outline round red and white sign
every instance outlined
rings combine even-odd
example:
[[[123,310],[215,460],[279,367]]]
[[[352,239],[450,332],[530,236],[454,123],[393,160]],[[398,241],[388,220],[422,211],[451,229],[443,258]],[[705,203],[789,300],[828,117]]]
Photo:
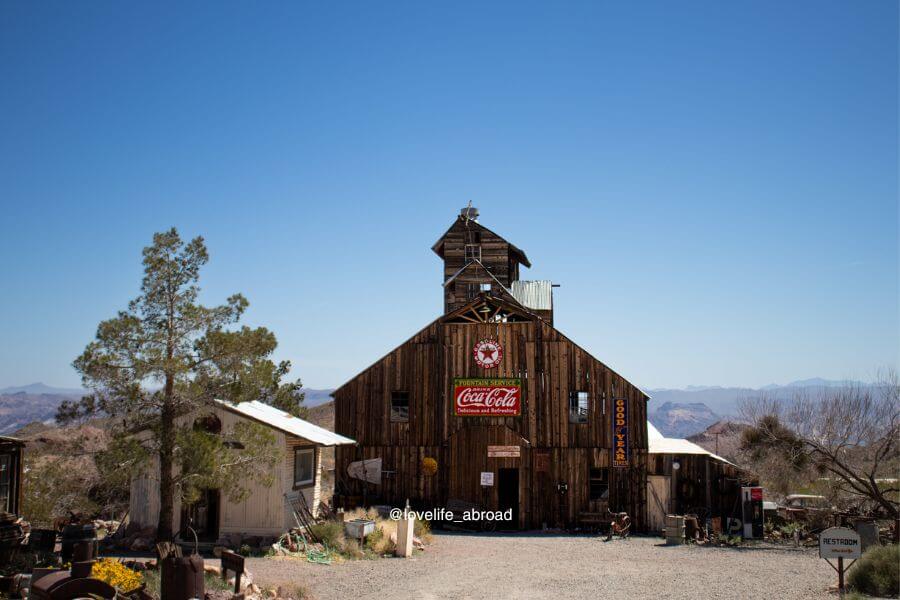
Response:
[[[479,341],[475,344],[473,354],[476,363],[483,368],[488,369],[496,367],[500,364],[503,354],[503,349],[498,341],[491,339],[487,339]]]

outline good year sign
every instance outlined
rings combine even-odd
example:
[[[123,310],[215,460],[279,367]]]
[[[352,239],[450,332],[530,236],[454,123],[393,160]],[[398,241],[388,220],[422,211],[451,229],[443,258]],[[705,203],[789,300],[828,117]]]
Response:
[[[517,378],[499,379],[464,378],[454,378],[454,414],[458,416],[519,416],[521,412],[521,380]]]

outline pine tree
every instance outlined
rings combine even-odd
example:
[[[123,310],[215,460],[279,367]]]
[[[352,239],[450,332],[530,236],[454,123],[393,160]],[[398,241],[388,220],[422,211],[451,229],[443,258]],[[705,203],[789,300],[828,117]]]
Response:
[[[144,275],[139,296],[114,318],[99,323],[95,339],[73,363],[90,393],[79,401],[62,404],[56,418],[64,423],[94,415],[110,416],[115,428],[115,441],[107,455],[108,467],[128,474],[159,466],[159,517],[157,532],[159,540],[172,540],[176,493],[187,503],[196,498],[203,487],[221,488],[235,501],[247,494],[243,483],[251,479],[272,483],[272,468],[280,458],[272,435],[260,425],[244,423],[228,432],[213,433],[195,425],[218,399],[241,402],[258,399],[298,415],[302,414],[300,381],[282,383],[291,366],[287,360],[276,364],[270,358],[277,345],[275,335],[266,329],[236,326],[249,303],[239,293],[228,298],[225,304],[208,308],[198,303],[200,269],[209,259],[203,239],[198,237],[185,244],[174,229],[153,236],[153,243],[143,250]]]

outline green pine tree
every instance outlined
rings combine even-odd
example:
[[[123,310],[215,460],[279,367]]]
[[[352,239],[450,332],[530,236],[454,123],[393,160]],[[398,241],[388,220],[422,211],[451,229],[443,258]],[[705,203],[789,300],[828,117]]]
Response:
[[[63,423],[95,415],[109,416],[115,425],[115,438],[104,459],[111,476],[131,475],[159,464],[159,519],[156,532],[160,541],[174,538],[173,522],[176,493],[187,503],[196,498],[202,488],[219,488],[236,501],[247,495],[246,481],[273,482],[272,469],[281,457],[270,432],[259,425],[244,423],[230,431],[217,433],[195,426],[217,399],[240,402],[258,399],[302,417],[300,381],[282,382],[290,369],[290,362],[275,363],[270,358],[277,345],[275,335],[264,328],[236,327],[249,302],[239,294],[232,295],[223,305],[208,308],[198,303],[200,269],[208,260],[207,248],[200,236],[184,244],[175,228],[153,236],[153,243],[143,250],[144,275],[139,296],[114,318],[99,323],[95,339],[73,363],[90,395],[60,407],[57,418]]]

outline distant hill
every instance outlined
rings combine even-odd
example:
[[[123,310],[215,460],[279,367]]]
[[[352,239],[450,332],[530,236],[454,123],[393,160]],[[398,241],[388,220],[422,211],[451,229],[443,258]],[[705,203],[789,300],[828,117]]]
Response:
[[[57,388],[40,383],[34,383],[29,385],[8,387],[0,390],[0,435],[9,434],[31,423],[42,423],[53,424],[58,406],[65,400],[79,400],[87,391],[78,389]],[[304,406],[312,408],[331,401],[332,389],[318,389],[302,388],[305,395]]]
[[[648,411],[648,419],[665,437],[682,438],[704,430],[715,422],[719,421],[720,417],[702,402],[683,403],[665,402],[656,409]]]
[[[819,378],[812,378],[782,385],[772,384],[758,389],[737,387],[705,386],[689,386],[684,389],[652,389],[648,391],[652,398],[648,412],[654,412],[654,407],[660,407],[667,403],[686,404],[702,404],[715,414],[729,417],[738,415],[740,401],[764,395],[789,400],[801,387],[811,391],[834,388],[849,385],[868,386],[873,385],[855,381],[830,380]],[[691,433],[703,431],[699,429]]]
[[[54,421],[57,408],[66,399],[74,400],[80,398],[82,394],[32,394],[21,391],[12,394],[0,393],[0,434],[8,434],[28,424],[35,422],[45,423]]]
[[[46,385],[42,383],[34,383],[21,386],[8,387],[0,390],[0,395],[5,395],[21,393],[36,395],[72,395],[79,396],[85,394],[85,390],[78,388],[58,388]]]
[[[305,395],[305,397],[303,405],[309,407],[317,406],[332,400],[330,394],[334,392],[334,389],[321,389],[301,388]]]
[[[704,431],[686,438],[707,450],[717,454],[731,461],[736,462],[741,442],[741,437],[747,425],[726,420],[722,420],[713,424]]]

